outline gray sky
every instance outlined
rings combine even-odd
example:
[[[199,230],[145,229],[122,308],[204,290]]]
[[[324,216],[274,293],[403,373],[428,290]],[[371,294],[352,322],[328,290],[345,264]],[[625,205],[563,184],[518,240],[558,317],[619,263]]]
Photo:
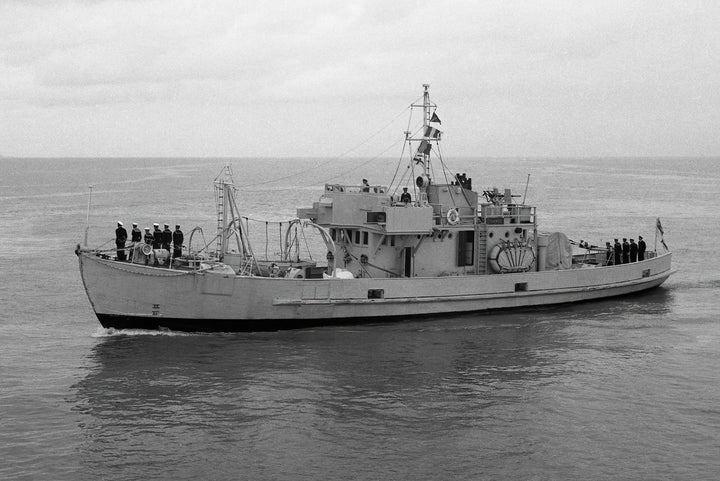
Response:
[[[401,148],[392,146],[408,125],[403,109],[420,95],[423,83],[429,83],[445,133],[443,151],[446,156],[720,156],[720,1],[576,1],[337,1],[196,1],[169,0],[63,1],[0,1],[0,154],[7,156],[294,156],[380,155],[396,156]],[[356,150],[352,150],[385,125],[386,129]]]

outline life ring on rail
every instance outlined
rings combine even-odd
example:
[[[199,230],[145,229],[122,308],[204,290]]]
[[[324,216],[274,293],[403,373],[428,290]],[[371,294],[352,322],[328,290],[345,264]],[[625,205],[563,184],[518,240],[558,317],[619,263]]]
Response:
[[[449,209],[446,215],[447,220],[450,225],[457,225],[460,219],[458,212],[456,208],[452,208],[450,209]]]
[[[144,244],[142,247],[142,253],[147,256],[151,254],[153,250],[152,246],[148,244]]]

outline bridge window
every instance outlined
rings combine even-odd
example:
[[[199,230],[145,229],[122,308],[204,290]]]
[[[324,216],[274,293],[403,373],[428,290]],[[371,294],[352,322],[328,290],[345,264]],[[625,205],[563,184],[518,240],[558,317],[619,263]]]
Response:
[[[521,283],[515,283],[515,292],[524,292],[528,290],[528,284],[525,282]]]

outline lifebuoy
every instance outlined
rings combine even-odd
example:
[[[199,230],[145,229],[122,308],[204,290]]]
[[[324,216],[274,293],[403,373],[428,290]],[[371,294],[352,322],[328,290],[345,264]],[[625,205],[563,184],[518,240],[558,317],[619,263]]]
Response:
[[[446,216],[447,220],[450,225],[456,225],[459,221],[460,220],[458,212],[456,208],[453,208],[449,209]]]
[[[153,250],[152,246],[148,244],[144,244],[142,247],[142,253],[145,255],[149,255],[151,254]]]
[[[488,261],[489,265],[493,272],[497,273],[501,273],[503,271],[499,265],[498,260],[499,255],[501,251],[501,244],[496,244],[490,251],[488,257]]]

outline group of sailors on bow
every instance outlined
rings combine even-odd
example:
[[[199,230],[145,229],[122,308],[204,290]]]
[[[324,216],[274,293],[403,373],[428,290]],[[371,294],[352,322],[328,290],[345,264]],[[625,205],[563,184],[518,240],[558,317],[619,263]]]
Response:
[[[166,250],[169,254],[172,246],[173,254],[173,258],[181,257],[184,235],[179,225],[175,225],[175,231],[170,230],[170,224],[164,223],[164,230],[160,230],[158,222],[153,224],[154,229],[151,233],[150,227],[144,227],[144,234],[138,227],[138,223],[132,222],[131,239],[130,237],[131,244],[127,246],[128,234],[122,221],[118,221],[115,233],[116,237],[116,243],[117,261],[127,261],[126,251],[129,249],[131,254],[135,252],[134,248],[142,242],[151,246],[153,250],[160,249]]]

